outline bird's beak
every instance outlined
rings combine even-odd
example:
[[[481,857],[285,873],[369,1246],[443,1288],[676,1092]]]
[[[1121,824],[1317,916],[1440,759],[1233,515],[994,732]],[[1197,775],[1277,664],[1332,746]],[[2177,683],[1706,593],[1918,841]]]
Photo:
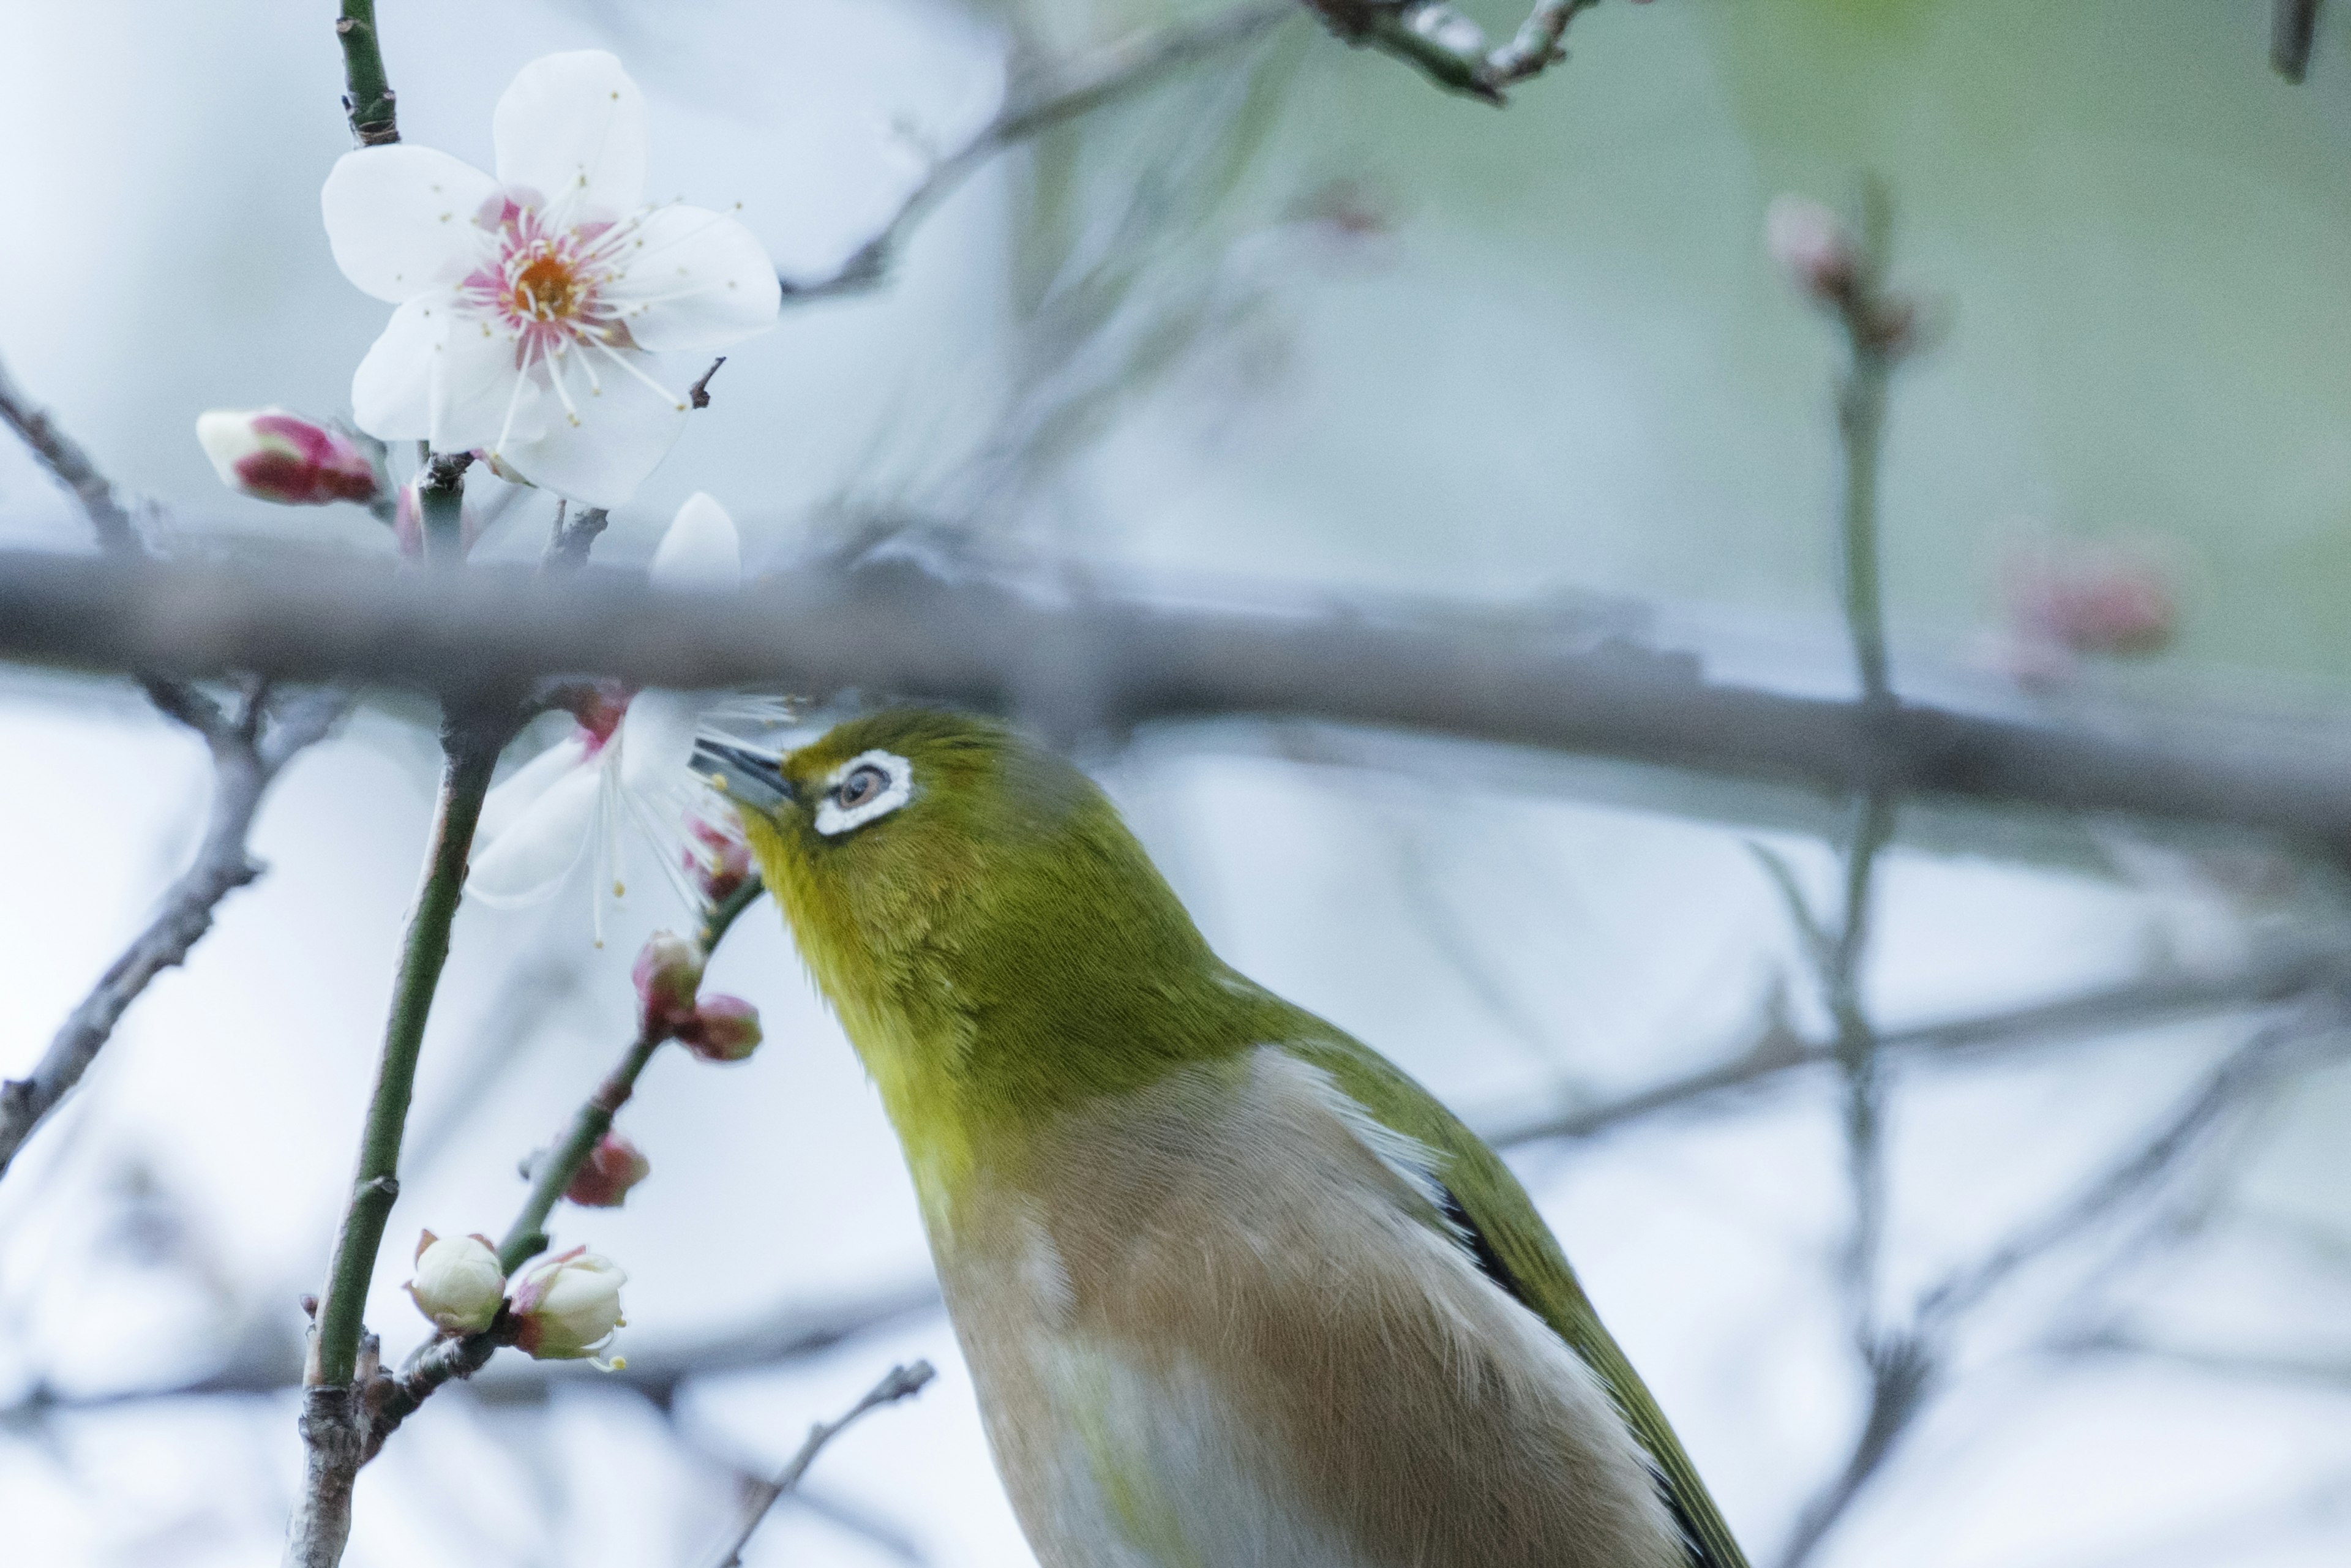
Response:
[[[760,755],[737,746],[707,739],[697,739],[692,763],[693,770],[710,780],[714,787],[740,805],[759,810],[770,810],[795,800],[794,789],[780,769],[779,759]]]

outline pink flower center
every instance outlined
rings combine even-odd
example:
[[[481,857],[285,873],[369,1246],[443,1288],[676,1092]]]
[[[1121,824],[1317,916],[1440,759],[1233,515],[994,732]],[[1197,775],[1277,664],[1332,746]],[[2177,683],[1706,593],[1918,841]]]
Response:
[[[496,256],[462,280],[458,292],[469,308],[516,335],[516,365],[525,368],[542,356],[559,353],[572,342],[586,340],[617,347],[627,343],[628,334],[617,309],[602,295],[616,276],[617,242],[629,226],[596,221],[557,231],[547,225],[534,193],[514,192],[493,197],[477,220],[496,234]]]

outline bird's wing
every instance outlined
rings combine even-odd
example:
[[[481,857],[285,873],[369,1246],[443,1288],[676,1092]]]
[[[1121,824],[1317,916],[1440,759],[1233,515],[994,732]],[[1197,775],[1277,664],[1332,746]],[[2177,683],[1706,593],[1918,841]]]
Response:
[[[1417,1141],[1436,1154],[1443,1167],[1432,1174],[1449,1200],[1444,1217],[1487,1275],[1546,1322],[1601,1379],[1650,1460],[1660,1491],[1690,1544],[1693,1568],[1747,1568],[1747,1561],[1662,1412],[1596,1313],[1556,1241],[1518,1181],[1497,1155],[1422,1088],[1375,1051],[1335,1031],[1291,1042],[1286,1049],[1330,1072],[1339,1087],[1386,1128]]]

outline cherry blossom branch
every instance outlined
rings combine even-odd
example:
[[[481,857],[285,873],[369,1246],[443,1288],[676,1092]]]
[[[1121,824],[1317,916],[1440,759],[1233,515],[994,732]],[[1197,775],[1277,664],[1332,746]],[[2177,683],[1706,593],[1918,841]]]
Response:
[[[307,1448],[303,1494],[288,1529],[287,1568],[336,1568],[349,1534],[350,1493],[357,1469],[368,1452],[367,1377],[360,1376],[365,1301],[389,1213],[397,1197],[399,1158],[422,1039],[444,963],[475,825],[498,754],[517,723],[511,706],[451,708],[443,722],[444,774],[421,887],[403,942],[349,1205],[335,1240],[305,1370],[305,1402],[299,1427]]]
[[[212,756],[214,797],[207,830],[193,864],[169,889],[161,911],[61,1027],[30,1079],[0,1082],[0,1175],[32,1132],[81,1080],[124,1013],[157,974],[182,962],[210,928],[212,911],[229,893],[252,882],[262,872],[246,850],[251,824],[269,783],[295,754],[321,737],[348,704],[330,693],[294,704],[269,728],[266,685],[248,685],[241,711],[234,718],[195,685],[142,671],[137,676],[157,709],[199,734]],[[0,422],[7,424],[56,479],[72,493],[105,552],[119,559],[143,559],[144,549],[127,507],[83,448],[19,390],[0,363]]]
[[[683,690],[758,685],[817,696],[854,689],[1050,717],[1062,731],[1244,715],[1380,727],[1638,762],[1846,796],[1865,789],[2282,831],[2335,852],[2351,852],[2351,778],[2325,731],[2201,733],[2177,717],[2116,706],[2067,729],[1897,699],[1885,709],[1708,681],[1693,654],[1552,632],[1541,617],[1426,601],[1298,599],[1232,584],[1207,608],[1198,592],[1094,590],[1059,602],[999,580],[935,579],[904,562],[862,570],[812,566],[733,596],[667,592],[611,572],[552,578],[479,564],[461,574],[386,574],[360,562],[282,561],[264,574],[230,564],[117,562],[43,552],[0,551],[0,658],[209,675],[255,669],[288,681],[368,677],[464,697],[515,692],[545,676],[594,673]]]
[[[498,1247],[500,1270],[510,1276],[549,1244],[545,1227],[549,1218],[632,1093],[639,1076],[671,1033],[643,1029],[614,1070],[575,1112],[562,1141],[539,1159],[532,1174],[532,1189]],[[412,1354],[398,1375],[365,1380],[360,1400],[365,1426],[360,1462],[371,1458],[396,1427],[440,1386],[454,1379],[468,1379],[484,1368],[498,1348],[514,1343],[517,1324],[502,1308],[496,1320],[478,1333],[430,1339]],[[737,919],[764,891],[754,875],[715,904],[696,935],[696,949],[705,963]]]
[[[396,120],[396,96],[389,84],[375,22],[373,0],[342,0],[341,13],[334,26],[344,59],[347,90],[342,101],[354,137],[361,146],[390,144],[400,141]]]
[[[916,1396],[935,1377],[935,1370],[925,1359],[893,1367],[850,1409],[833,1422],[814,1424],[799,1451],[773,1481],[764,1483],[753,1491],[738,1531],[714,1568],[740,1568],[742,1553],[777,1500],[797,1487],[824,1446],[870,1412]]]
[[[880,231],[825,276],[805,279],[781,277],[785,302],[790,304],[864,292],[880,286],[911,232],[970,175],[998,153],[1050,129],[1123,99],[1187,66],[1242,47],[1295,14],[1291,0],[1259,0],[1203,21],[1173,26],[1159,34],[1114,47],[1085,67],[1066,72],[1059,87],[1008,103],[962,148],[935,163]]]
[[[210,928],[214,908],[228,894],[256,880],[265,868],[248,853],[249,831],[269,785],[295,755],[322,736],[348,705],[338,693],[313,694],[288,705],[269,723],[263,692],[251,690],[235,720],[198,726],[213,759],[213,796],[207,827],[192,865],[172,884],[158,913],[60,1027],[29,1077],[0,1082],[0,1176],[29,1136],[78,1083],[132,1002],[161,971],[180,965]]]
[[[1573,18],[1598,0],[1538,0],[1510,41],[1492,47],[1479,26],[1444,0],[1306,0],[1337,36],[1353,44],[1375,47],[1412,65],[1440,86],[1497,106],[1505,103],[1505,89],[1566,58],[1560,42]]]

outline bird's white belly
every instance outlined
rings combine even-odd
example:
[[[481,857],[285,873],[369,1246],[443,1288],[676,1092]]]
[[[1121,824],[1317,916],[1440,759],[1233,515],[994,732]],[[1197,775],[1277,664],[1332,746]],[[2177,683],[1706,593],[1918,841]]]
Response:
[[[1369,1568],[1286,1484],[1279,1464],[1201,1369],[1180,1361],[1170,1366],[1137,1367],[1111,1348],[1040,1335],[1031,1343],[1022,1375],[1060,1416],[1048,1428],[1063,1435],[1050,1449],[1028,1450],[1016,1442],[998,1444],[1009,1479],[1033,1500],[1025,1521],[1040,1563],[1050,1568]]]

